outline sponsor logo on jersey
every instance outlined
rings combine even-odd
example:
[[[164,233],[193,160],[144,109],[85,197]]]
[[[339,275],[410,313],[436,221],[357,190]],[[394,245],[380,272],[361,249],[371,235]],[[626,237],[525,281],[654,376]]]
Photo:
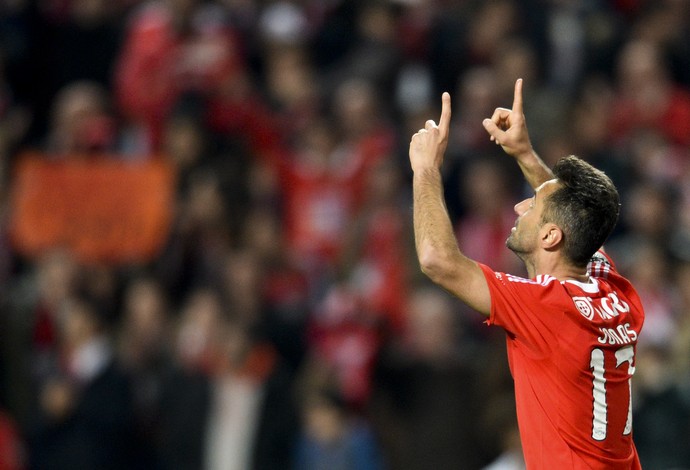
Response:
[[[622,313],[626,313],[630,311],[629,305],[624,301],[618,298],[617,293],[613,292],[602,298],[595,299],[585,296],[573,296],[572,298],[575,305],[578,310],[583,316],[589,320],[593,320],[595,312],[602,320],[608,320],[617,317]]]

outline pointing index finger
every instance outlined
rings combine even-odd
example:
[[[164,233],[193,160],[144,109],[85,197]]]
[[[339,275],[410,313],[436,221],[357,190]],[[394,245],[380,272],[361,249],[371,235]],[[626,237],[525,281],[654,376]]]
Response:
[[[514,99],[512,109],[512,111],[522,115],[523,111],[523,97],[522,95],[523,81],[520,77],[515,84],[514,95]]]
[[[450,122],[451,116],[451,98],[449,92],[444,92],[442,95],[442,110],[438,126],[441,133],[447,135],[449,131]]]

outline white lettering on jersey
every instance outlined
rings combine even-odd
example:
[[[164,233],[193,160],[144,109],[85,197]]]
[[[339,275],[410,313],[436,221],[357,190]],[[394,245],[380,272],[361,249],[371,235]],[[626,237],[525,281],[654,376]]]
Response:
[[[603,335],[596,339],[599,343],[612,345],[619,344],[621,345],[626,344],[631,344],[637,340],[638,334],[630,325],[629,323],[624,323],[626,324],[619,325],[615,328],[610,328],[600,327],[599,329]]]
[[[601,298],[601,305],[602,309],[610,318],[615,317],[619,315],[619,313],[626,313],[630,311],[629,305],[626,302],[619,299],[615,292],[610,294],[605,298]]]
[[[593,320],[594,313],[598,314],[601,319],[606,320],[617,317],[621,313],[626,313],[630,311],[629,305],[624,301],[620,300],[615,292],[611,292],[605,297],[596,300],[586,296],[576,296],[572,297],[575,306],[582,315],[589,320]]]

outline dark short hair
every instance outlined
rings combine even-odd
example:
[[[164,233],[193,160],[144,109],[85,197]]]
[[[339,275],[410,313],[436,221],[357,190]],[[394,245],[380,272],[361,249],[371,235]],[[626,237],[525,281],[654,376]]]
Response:
[[[546,200],[546,205],[542,217],[542,223],[551,222],[559,226],[564,236],[563,254],[576,266],[585,266],[597,250],[602,246],[613,230],[618,220],[620,204],[618,192],[609,177],[604,173],[578,157],[571,155],[559,160],[552,170],[560,186]]]

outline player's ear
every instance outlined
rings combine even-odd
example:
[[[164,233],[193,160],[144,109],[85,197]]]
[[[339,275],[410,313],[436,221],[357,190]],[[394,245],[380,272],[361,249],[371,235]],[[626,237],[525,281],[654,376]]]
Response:
[[[542,246],[545,250],[552,250],[558,247],[563,239],[563,233],[561,229],[556,224],[552,223],[545,223],[541,228],[539,233],[540,237],[540,242]]]

